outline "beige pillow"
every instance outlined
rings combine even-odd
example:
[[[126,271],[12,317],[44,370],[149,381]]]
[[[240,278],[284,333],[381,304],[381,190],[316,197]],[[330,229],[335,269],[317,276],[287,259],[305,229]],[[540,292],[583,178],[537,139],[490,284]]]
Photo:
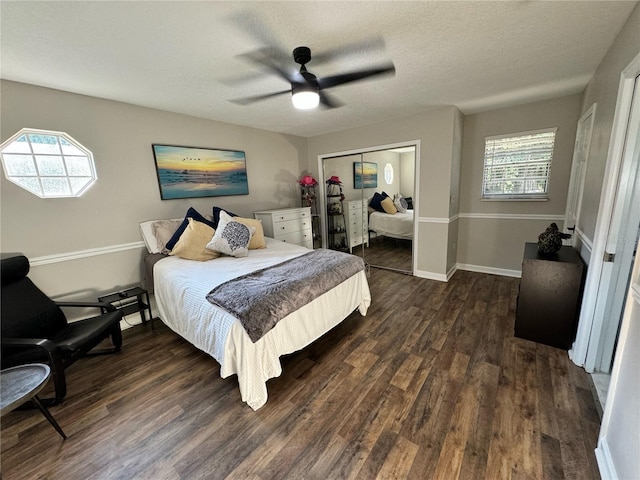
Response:
[[[171,238],[183,221],[182,219],[171,219],[167,220],[159,220],[153,223],[153,231],[157,244],[159,253],[168,254],[169,250],[166,248],[166,244]]]
[[[206,248],[207,243],[211,240],[215,233],[213,228],[201,222],[196,221],[192,218],[188,218],[189,224],[169,255],[175,255],[185,259],[200,261],[205,261],[217,258],[221,254]]]
[[[381,205],[385,212],[389,214],[393,214],[397,213],[397,209],[394,204],[393,199],[390,197],[386,197],[381,203]]]
[[[247,249],[259,249],[266,248],[266,242],[264,237],[264,233],[261,220],[257,219],[244,218],[238,217],[233,217],[233,220],[238,222],[248,227],[254,227],[255,231],[252,236]]]

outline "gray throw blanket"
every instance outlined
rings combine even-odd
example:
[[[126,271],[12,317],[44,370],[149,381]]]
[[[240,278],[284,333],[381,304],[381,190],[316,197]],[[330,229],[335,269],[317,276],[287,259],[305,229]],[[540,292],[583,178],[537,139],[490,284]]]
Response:
[[[218,286],[206,295],[208,301],[238,318],[254,343],[275,326],[280,320],[341,283],[364,268],[363,258],[332,250],[318,249],[311,252],[270,267],[233,279]]]

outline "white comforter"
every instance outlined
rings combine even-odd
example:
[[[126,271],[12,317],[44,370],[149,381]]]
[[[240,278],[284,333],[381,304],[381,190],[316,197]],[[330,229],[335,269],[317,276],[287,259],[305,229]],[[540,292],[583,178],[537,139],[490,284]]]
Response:
[[[280,321],[275,327],[255,343],[251,341],[241,324],[234,316],[208,302],[204,296],[217,285],[236,277],[308,253],[308,249],[267,238],[267,249],[249,250],[249,256],[245,258],[222,257],[206,262],[199,262],[170,257],[157,262],[154,268],[154,282],[155,298],[161,319],[173,330],[198,348],[213,356],[221,365],[220,372],[222,379],[237,373],[242,400],[256,411],[267,402],[266,380],[281,375],[280,356],[300,350],[338,324],[357,308],[364,316],[372,299],[365,273],[360,272]]]
[[[390,237],[404,239],[412,239],[414,226],[413,217],[413,210],[407,210],[406,214],[398,212],[394,214],[390,214],[379,212],[372,212],[369,217],[369,229],[376,232],[378,234]]]

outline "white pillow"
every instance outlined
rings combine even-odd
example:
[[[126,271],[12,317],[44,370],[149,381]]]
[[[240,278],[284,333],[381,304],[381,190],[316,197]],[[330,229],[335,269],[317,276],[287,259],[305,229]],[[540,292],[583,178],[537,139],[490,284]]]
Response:
[[[155,237],[153,229],[153,224],[158,220],[152,220],[139,223],[142,237],[147,249],[150,254],[160,253],[157,241]]]
[[[395,194],[393,200],[393,202],[398,212],[402,213],[406,213],[408,205],[407,201],[399,194]]]
[[[154,229],[156,222],[165,222],[168,220],[156,219],[154,220],[144,221],[139,224],[143,240],[149,253],[153,254],[156,253],[168,253],[166,252],[161,251],[164,245],[160,246],[162,242],[158,242]],[[168,221],[176,222],[180,225],[184,218],[180,218],[178,219],[171,219]],[[210,215],[204,215],[205,218],[211,221],[214,218]]]
[[[212,239],[206,246],[206,248],[223,254],[235,257],[246,257],[248,254],[248,246],[251,240],[252,235],[256,231],[255,227],[245,225],[235,220],[223,210],[220,213],[220,219],[218,226]]]

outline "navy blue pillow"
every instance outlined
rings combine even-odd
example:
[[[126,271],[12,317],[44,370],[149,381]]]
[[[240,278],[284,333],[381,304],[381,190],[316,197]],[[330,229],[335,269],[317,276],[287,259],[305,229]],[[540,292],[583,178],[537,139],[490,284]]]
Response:
[[[238,217],[238,215],[231,212],[225,209],[219,208],[221,207],[215,207],[214,205],[213,210],[213,228],[217,230],[218,225],[220,220],[220,213],[221,211],[225,211],[226,213],[232,217]]]
[[[192,218],[196,221],[203,223],[210,226],[215,229],[213,222],[209,221],[198,212],[192,207],[190,207],[187,212],[183,221],[179,227],[168,242],[166,243],[166,247],[168,250],[172,250],[182,234],[188,226],[188,218]]]
[[[380,194],[376,192],[375,192],[369,204],[370,207],[376,210],[384,213],[385,212],[383,207],[382,207],[381,203],[388,195],[385,193]]]

